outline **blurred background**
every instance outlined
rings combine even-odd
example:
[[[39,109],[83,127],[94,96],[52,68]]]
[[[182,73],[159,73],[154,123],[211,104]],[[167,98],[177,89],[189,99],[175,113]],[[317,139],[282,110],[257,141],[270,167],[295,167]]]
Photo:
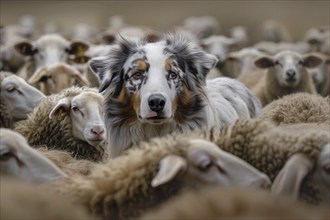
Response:
[[[39,28],[43,28],[47,24],[56,24],[59,30],[63,32],[69,31],[70,27],[78,23],[86,23],[98,28],[103,28],[107,26],[109,18],[114,15],[122,15],[126,23],[134,25],[145,25],[156,29],[165,31],[177,25],[180,25],[185,18],[189,16],[202,16],[207,15],[214,16],[220,23],[221,28],[220,33],[227,34],[230,27],[237,25],[243,25],[249,30],[251,37],[254,41],[258,41],[259,28],[263,20],[272,19],[278,21],[287,27],[295,40],[299,40],[305,31],[312,27],[322,25],[329,25],[330,0],[321,1],[314,0],[306,1],[233,1],[126,1],[11,1],[1,0],[1,7],[0,11],[1,25],[16,24],[22,15],[33,15]]]

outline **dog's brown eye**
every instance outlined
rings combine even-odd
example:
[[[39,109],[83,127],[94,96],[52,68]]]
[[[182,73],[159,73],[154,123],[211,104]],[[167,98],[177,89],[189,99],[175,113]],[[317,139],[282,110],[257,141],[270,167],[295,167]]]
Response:
[[[173,72],[170,72],[169,74],[169,78],[173,80],[177,78],[177,74]]]
[[[131,76],[134,80],[136,80],[141,79],[143,75],[141,72],[137,72],[135,73]]]

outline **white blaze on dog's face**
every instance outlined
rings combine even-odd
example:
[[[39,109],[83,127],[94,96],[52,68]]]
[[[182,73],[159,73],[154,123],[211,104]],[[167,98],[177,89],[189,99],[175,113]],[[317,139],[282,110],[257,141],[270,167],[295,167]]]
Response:
[[[203,97],[205,95],[202,88],[205,84],[205,76],[217,61],[216,57],[202,51],[198,45],[186,38],[180,35],[169,35],[162,41],[151,43],[134,39],[121,39],[116,47],[115,45],[108,57],[93,58],[89,63],[91,68],[100,80],[100,92],[105,91],[106,115],[108,122],[112,126],[121,126],[124,124],[129,125],[138,121],[155,125],[160,125],[170,121],[173,119],[180,123],[185,123],[188,118],[200,113],[200,111],[205,105]]]
[[[159,43],[155,44],[148,44],[143,47],[143,52],[135,54],[127,60],[124,66],[125,76],[127,80],[126,87],[128,92],[133,93],[139,93],[140,104],[136,109],[139,120],[151,123],[161,123],[169,119],[173,118],[173,102],[178,91],[180,93],[179,85],[183,76],[182,74],[176,66],[174,60],[164,53],[164,43]]]

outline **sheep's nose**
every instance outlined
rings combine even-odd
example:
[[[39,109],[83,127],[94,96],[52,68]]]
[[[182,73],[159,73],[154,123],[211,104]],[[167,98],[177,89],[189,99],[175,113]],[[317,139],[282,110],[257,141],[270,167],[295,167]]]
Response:
[[[91,128],[91,133],[97,136],[99,136],[103,134],[104,132],[104,128],[100,126],[93,126],[95,127]]]
[[[165,97],[163,95],[159,94],[153,94],[155,95],[151,95],[148,100],[148,103],[151,110],[158,113],[158,112],[162,111],[165,105],[166,101]]]
[[[291,69],[289,69],[286,73],[289,78],[294,78],[296,74],[296,71]]]

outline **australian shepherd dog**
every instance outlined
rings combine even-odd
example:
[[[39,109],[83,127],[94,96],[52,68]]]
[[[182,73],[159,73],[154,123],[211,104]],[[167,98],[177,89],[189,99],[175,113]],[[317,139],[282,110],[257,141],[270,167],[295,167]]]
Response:
[[[100,80],[100,90],[105,96],[105,114],[110,155],[114,157],[121,155],[123,151],[137,145],[141,141],[146,141],[153,137],[166,135],[175,132],[184,132],[199,128],[204,129],[216,128],[220,131],[223,125],[232,123],[239,118],[250,118],[255,116],[260,109],[260,102],[244,85],[236,80],[227,78],[219,78],[206,81],[206,75],[215,65],[217,61],[216,57],[205,52],[195,43],[179,34],[167,34],[161,41],[152,43],[135,39],[121,39],[108,56],[94,58],[89,63],[90,67]]]

